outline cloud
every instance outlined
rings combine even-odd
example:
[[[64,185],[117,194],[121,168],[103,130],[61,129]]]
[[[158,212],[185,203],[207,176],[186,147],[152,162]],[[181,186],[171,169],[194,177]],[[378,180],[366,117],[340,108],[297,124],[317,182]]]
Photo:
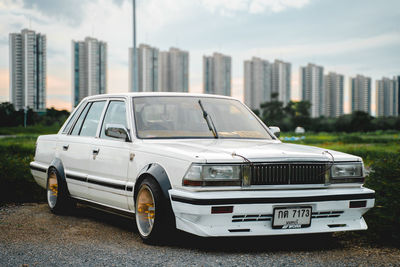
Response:
[[[38,11],[42,14],[50,18],[64,21],[73,26],[77,26],[80,25],[84,18],[84,9],[86,5],[89,1],[87,0],[83,1],[79,0],[44,0],[23,0],[23,7],[27,9],[33,9]]]
[[[276,13],[281,12],[289,8],[301,8],[306,5],[309,4],[310,0],[201,0],[202,5],[207,9],[213,13],[217,13],[221,15],[231,15],[237,12],[245,12],[253,14],[268,13]]]
[[[290,45],[256,48],[245,51],[244,53],[248,55],[259,55],[268,58],[276,57],[276,55],[282,55],[283,57],[298,58],[302,58],[307,57],[312,58],[313,56],[324,55],[335,55],[353,52],[361,52],[359,51],[396,44],[400,46],[400,34],[393,32],[394,33],[389,33],[361,38],[351,38],[341,41],[333,42],[313,43]]]

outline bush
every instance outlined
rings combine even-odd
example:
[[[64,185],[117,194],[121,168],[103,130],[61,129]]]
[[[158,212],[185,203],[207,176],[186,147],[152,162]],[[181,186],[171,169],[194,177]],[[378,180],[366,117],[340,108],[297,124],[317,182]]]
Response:
[[[45,193],[43,189],[36,184],[30,172],[29,164],[33,159],[33,146],[11,145],[6,145],[2,144],[0,147],[0,204],[10,202],[20,203],[27,202],[37,202],[45,200]]]
[[[376,200],[375,207],[366,214],[366,219],[369,226],[369,233],[374,240],[378,240],[382,242],[390,242],[400,245],[400,154],[390,156],[375,160],[371,165],[372,171],[366,181],[365,186],[376,191]]]

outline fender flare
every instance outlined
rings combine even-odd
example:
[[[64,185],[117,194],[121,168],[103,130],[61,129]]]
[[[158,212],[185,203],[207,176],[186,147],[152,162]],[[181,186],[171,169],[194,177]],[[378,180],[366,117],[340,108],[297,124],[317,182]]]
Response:
[[[163,193],[164,199],[165,197],[169,204],[170,202],[169,191],[172,187],[168,176],[164,168],[160,165],[155,163],[151,163],[151,164],[146,165],[139,173],[137,177],[134,188],[134,199],[136,199],[136,197],[141,181],[147,176],[145,175],[150,175],[157,181],[160,186]]]
[[[60,176],[61,179],[68,195],[69,197],[70,193],[69,192],[64,169],[62,162],[59,158],[54,158],[52,162],[50,163],[49,168],[53,167],[54,168],[55,168]],[[47,181],[46,182],[47,184]]]

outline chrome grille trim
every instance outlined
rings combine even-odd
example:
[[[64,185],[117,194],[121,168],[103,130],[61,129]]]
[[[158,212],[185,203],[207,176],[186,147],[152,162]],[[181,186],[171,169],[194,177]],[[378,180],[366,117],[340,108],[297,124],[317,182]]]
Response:
[[[305,162],[300,163],[258,163],[244,166],[244,168],[249,168],[250,181],[250,185],[281,185],[316,184],[325,184],[325,173],[329,164],[325,162],[318,163],[310,162],[312,163]]]

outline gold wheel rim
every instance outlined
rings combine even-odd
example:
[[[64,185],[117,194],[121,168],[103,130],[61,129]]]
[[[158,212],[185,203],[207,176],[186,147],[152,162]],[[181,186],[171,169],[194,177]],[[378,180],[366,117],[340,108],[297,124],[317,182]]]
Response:
[[[147,185],[143,185],[140,189],[138,193],[136,204],[136,218],[138,229],[142,236],[148,236],[151,232],[154,224],[155,214],[155,203],[153,195],[151,189]]]
[[[56,173],[53,172],[49,174],[48,180],[47,191],[47,195],[48,203],[51,208],[54,208],[56,204],[58,195],[58,188],[57,177]]]

